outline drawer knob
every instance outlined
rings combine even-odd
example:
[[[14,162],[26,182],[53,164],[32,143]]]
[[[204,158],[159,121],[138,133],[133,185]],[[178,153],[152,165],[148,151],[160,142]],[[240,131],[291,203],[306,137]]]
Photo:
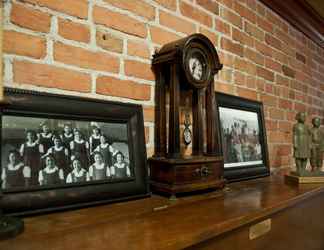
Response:
[[[205,177],[210,175],[211,171],[206,167],[201,167],[201,176],[205,176]]]

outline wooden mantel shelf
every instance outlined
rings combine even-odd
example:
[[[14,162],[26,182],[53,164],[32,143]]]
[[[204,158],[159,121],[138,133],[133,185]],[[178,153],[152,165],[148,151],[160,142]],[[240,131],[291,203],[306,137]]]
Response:
[[[163,197],[155,196],[145,199],[58,213],[25,218],[25,232],[16,238],[0,242],[0,250],[49,250],[53,249],[58,250],[95,250],[107,249],[111,250],[154,249],[181,249],[201,243],[242,227],[249,226],[288,208],[294,207],[320,196],[324,197],[324,185],[316,184],[295,186],[284,184],[283,178],[275,177],[271,177],[232,184],[222,191],[211,192],[206,194],[184,197],[172,202]]]

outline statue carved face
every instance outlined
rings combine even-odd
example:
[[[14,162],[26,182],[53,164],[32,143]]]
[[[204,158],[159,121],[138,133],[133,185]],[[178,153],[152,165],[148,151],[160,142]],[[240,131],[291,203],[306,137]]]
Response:
[[[305,123],[306,119],[306,113],[304,112],[300,112],[296,115],[296,119],[298,122]]]
[[[321,121],[319,117],[316,117],[312,119],[312,123],[314,127],[319,128],[321,124]]]

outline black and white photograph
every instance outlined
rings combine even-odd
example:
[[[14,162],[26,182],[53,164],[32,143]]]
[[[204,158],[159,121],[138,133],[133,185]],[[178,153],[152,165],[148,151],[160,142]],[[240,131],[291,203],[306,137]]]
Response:
[[[0,137],[1,147],[0,186],[2,195],[0,206],[6,213],[16,215],[35,214],[43,212],[61,210],[130,199],[146,197],[150,195],[148,183],[148,171],[146,161],[147,157],[144,131],[143,108],[139,105],[81,97],[47,93],[11,88],[5,88],[5,96],[8,103],[0,109],[1,121]]]
[[[260,140],[260,133],[257,113],[253,112],[246,111],[233,109],[230,108],[220,107],[219,111],[220,115],[221,134],[223,143],[222,145],[223,149],[224,161],[225,167],[233,167],[251,165],[262,164],[262,154]]]
[[[18,188],[41,187],[51,185],[62,185],[81,182],[88,182],[102,180],[112,180],[118,178],[124,178],[131,177],[132,173],[129,158],[129,154],[126,124],[61,120],[19,116],[9,116],[7,115],[2,117],[2,129],[3,133],[2,142],[2,172],[1,176],[3,189]]]
[[[216,101],[219,123],[219,135],[221,148],[224,161],[224,177],[229,181],[239,181],[259,177],[268,176],[270,172],[269,169],[269,165],[266,133],[263,110],[263,104],[260,102],[226,94],[216,92]]]

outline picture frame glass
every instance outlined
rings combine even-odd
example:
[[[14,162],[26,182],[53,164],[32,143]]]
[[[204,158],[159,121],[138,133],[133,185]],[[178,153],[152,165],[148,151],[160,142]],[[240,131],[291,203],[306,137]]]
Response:
[[[95,182],[123,180],[134,177],[133,167],[130,163],[127,128],[127,124],[118,122],[105,122],[72,120],[52,119],[27,116],[7,115],[2,116],[2,147],[1,154],[2,176],[1,175],[3,191],[16,191],[20,189],[43,189],[49,187],[56,187]]]
[[[258,119],[258,114],[254,112],[247,111],[224,107],[219,107],[220,119],[221,132],[222,140],[222,144],[224,160],[224,168],[228,168],[248,166],[260,164],[264,164],[263,160],[261,147],[260,134],[260,129]]]

